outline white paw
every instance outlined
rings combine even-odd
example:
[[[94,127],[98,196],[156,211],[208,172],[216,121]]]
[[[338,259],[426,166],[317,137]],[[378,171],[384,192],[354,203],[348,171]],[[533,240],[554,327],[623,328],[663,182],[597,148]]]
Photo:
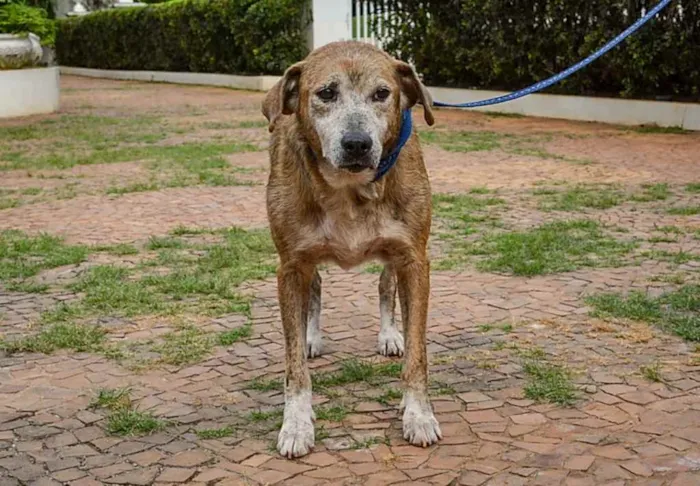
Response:
[[[388,326],[385,328],[381,329],[378,338],[378,352],[385,356],[403,356],[404,352],[404,338],[401,332],[395,326]]]
[[[315,441],[314,427],[313,424],[314,414],[311,405],[311,392],[309,391],[288,398],[285,407],[283,424],[279,433],[277,448],[281,455],[290,459],[303,456],[309,453],[313,449]]]
[[[403,434],[405,439],[414,446],[427,447],[435,443],[442,438],[442,433],[440,429],[439,424],[432,411],[428,400],[419,400],[404,397],[405,407],[403,417]]]
[[[320,332],[314,333],[308,332],[307,335],[307,347],[306,345],[307,358],[311,359],[317,357],[321,355],[323,350],[323,341]]]

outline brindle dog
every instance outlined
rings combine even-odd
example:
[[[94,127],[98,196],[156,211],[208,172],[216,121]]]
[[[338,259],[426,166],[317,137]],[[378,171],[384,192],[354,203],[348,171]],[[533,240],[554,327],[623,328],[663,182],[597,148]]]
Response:
[[[306,455],[314,446],[312,395],[307,359],[320,355],[323,343],[319,326],[321,282],[316,266],[324,262],[334,262],[346,270],[374,258],[386,264],[379,282],[381,322],[377,350],[384,355],[404,355],[403,433],[409,443],[425,447],[438,441],[442,435],[429,400],[426,346],[426,328],[429,294],[429,264],[427,246],[431,222],[431,190],[418,139],[414,132],[402,149],[394,167],[382,179],[376,179],[380,161],[398,146],[402,125],[402,114],[418,103],[422,104],[426,123],[433,125],[432,99],[411,66],[370,45],[357,42],[337,42],[315,50],[305,60],[290,67],[267,95],[262,108],[272,133],[270,150],[271,170],[267,191],[267,209],[273,239],[279,254],[278,293],[285,338],[286,364],[284,421],[278,439],[278,452],[290,458]],[[394,312],[397,287],[401,304],[403,332],[395,325]]]

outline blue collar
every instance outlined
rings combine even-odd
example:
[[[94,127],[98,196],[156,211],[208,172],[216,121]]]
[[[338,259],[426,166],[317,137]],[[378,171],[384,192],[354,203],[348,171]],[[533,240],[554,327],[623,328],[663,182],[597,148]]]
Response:
[[[380,160],[374,181],[375,182],[379,181],[396,163],[401,151],[410,138],[412,131],[412,122],[411,109],[403,110],[402,119],[402,124],[398,142],[396,146],[388,156]]]

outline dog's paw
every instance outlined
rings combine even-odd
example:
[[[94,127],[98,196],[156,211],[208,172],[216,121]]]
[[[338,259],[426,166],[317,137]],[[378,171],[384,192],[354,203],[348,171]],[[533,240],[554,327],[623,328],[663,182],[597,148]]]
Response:
[[[321,355],[323,351],[323,342],[322,337],[320,333],[307,333],[307,343],[306,350],[307,358],[311,359],[317,357]]]
[[[442,433],[428,401],[420,401],[409,399],[404,401],[405,405],[403,417],[403,435],[406,440],[413,445],[423,447],[427,447],[435,443],[442,438]]]
[[[378,336],[378,353],[385,356],[403,356],[404,352],[404,338],[401,332],[395,326],[391,326],[381,330]]]
[[[298,412],[295,415],[291,410],[289,414],[285,410],[285,417],[280,431],[278,437],[277,449],[281,455],[290,459],[306,455],[313,449],[315,442],[315,436],[313,422],[313,413],[305,413]]]

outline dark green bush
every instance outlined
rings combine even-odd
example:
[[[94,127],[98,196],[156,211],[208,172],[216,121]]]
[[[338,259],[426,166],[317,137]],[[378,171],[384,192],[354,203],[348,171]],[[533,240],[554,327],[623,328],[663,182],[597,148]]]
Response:
[[[587,56],[634,22],[644,10],[653,7],[659,0],[383,0],[395,13],[385,40],[387,50],[413,62],[430,85],[514,90],[551,76]],[[700,3],[696,0],[676,0],[638,33],[589,67],[549,90],[556,93],[637,97],[669,97],[688,100],[700,100]]]
[[[44,45],[53,45],[55,38],[55,25],[54,21],[49,19],[45,9],[32,7],[19,3],[0,3],[0,33],[20,34],[21,35],[33,33],[39,37]]]
[[[180,0],[141,8],[115,9],[97,12],[87,16],[59,21],[56,45],[57,58],[62,65],[80,67],[107,69],[176,71],[252,74],[280,74],[290,65],[306,55],[305,23],[308,19],[304,1],[295,0]]]

